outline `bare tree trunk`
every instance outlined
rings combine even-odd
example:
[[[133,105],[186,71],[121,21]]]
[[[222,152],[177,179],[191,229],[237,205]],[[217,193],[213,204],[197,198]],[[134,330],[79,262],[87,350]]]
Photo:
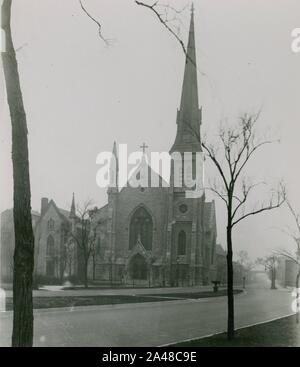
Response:
[[[228,317],[227,336],[229,340],[230,340],[234,338],[234,306],[233,283],[233,265],[232,260],[233,256],[232,245],[232,226],[230,221],[228,221],[227,232],[227,287],[228,309]]]
[[[272,290],[276,289],[276,271],[273,267],[271,270],[271,288]]]
[[[95,281],[96,277],[96,262],[95,255],[93,255],[93,281]]]
[[[87,288],[88,288],[88,260],[86,261],[85,259],[84,264],[84,287]]]
[[[34,239],[32,227],[31,212],[31,202],[29,171],[27,129],[26,114],[24,108],[19,76],[16,56],[12,39],[11,28],[11,12],[12,0],[4,0],[2,4],[2,27],[5,33],[6,47],[6,52],[2,52],[2,57],[6,86],[7,98],[10,112],[12,128],[12,153],[13,169],[14,191],[14,218],[15,240],[13,290],[13,323],[12,346],[32,346],[33,342],[33,314],[32,291],[32,283],[34,263]]]

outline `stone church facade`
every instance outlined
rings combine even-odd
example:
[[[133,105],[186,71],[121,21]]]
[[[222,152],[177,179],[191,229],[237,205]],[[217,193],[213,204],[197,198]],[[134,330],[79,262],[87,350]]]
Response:
[[[171,167],[169,187],[141,187],[132,187],[128,185],[120,189],[111,186],[108,190],[108,204],[94,213],[93,222],[102,225],[99,234],[99,247],[95,274],[98,279],[109,280],[131,284],[148,284],[152,286],[206,284],[214,279],[216,271],[215,261],[216,237],[216,219],[214,202],[206,202],[205,193],[200,197],[192,198],[187,197],[185,187],[174,187],[174,161]],[[185,67],[180,108],[177,112],[177,132],[175,141],[169,153],[179,152],[182,157],[185,151],[191,153],[193,158],[193,168],[195,164],[194,154],[201,152],[201,136],[200,131],[202,115],[198,102],[197,75],[194,28],[194,18],[192,13]],[[114,145],[113,153],[118,162],[116,146]]]
[[[116,187],[108,187],[108,204],[99,209],[95,208],[90,213],[91,228],[95,228],[96,238],[93,254],[89,259],[88,276],[90,280],[107,283],[139,286],[183,286],[201,284],[207,284],[216,277],[216,217],[214,201],[207,203],[204,190],[199,197],[192,198],[186,195],[187,190],[185,186],[179,187],[175,186],[175,175],[184,176],[184,167],[179,165],[173,159],[170,172],[170,184],[166,186],[158,175],[159,187],[144,186],[132,187],[130,184],[120,189]],[[33,213],[35,240],[35,275],[45,283],[52,281],[61,282],[67,279],[82,280],[82,260],[79,249],[72,242],[72,236],[80,225],[79,219],[76,215],[74,194],[70,211],[58,208],[53,200],[42,198],[40,213]],[[187,51],[180,107],[177,113],[177,135],[169,154],[178,153],[181,160],[185,152],[192,155],[191,167],[194,171],[196,163],[196,154],[201,152],[201,129],[202,111],[199,107],[197,83],[197,74],[193,15],[192,13]],[[1,279],[10,280],[12,275],[12,259],[14,243],[12,210],[2,214],[1,229]],[[113,154],[118,163],[118,152],[114,144]],[[153,170],[147,165],[148,177],[152,176]],[[143,165],[135,174],[141,176]],[[147,164],[144,155],[142,163]],[[117,180],[118,170],[114,169]],[[179,166],[181,171],[177,172]]]

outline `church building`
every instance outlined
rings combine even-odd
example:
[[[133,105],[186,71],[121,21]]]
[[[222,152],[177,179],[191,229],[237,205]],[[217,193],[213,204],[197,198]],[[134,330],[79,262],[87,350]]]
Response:
[[[156,286],[174,286],[202,284],[207,284],[214,279],[216,271],[216,218],[214,201],[206,202],[204,190],[200,197],[188,197],[186,186],[178,187],[174,185],[175,166],[173,161],[170,172],[170,185],[155,187],[132,187],[128,185],[120,189],[116,187],[109,187],[107,192],[108,196],[108,204],[94,212],[93,218],[94,224],[100,226],[98,242],[97,260],[95,265],[94,272],[96,279],[108,280],[130,284]],[[192,153],[192,158],[197,153],[202,152],[200,131],[202,119],[202,111],[199,107],[194,26],[194,15],[192,10],[180,106],[177,112],[177,132],[175,142],[168,153],[178,152],[182,157],[185,152]],[[113,153],[118,163],[118,156],[115,144]],[[193,168],[196,160],[193,158]]]
[[[216,218],[214,201],[206,201],[204,188],[198,195],[187,195],[194,191],[185,183],[180,186],[175,184],[177,176],[185,178],[186,168],[190,169],[190,177],[194,177],[195,167],[203,172],[203,162],[198,163],[197,154],[202,153],[201,136],[202,110],[199,106],[198,97],[196,57],[194,27],[194,15],[192,10],[180,106],[177,112],[177,131],[175,140],[169,152],[172,158],[170,168],[170,179],[167,185],[161,176],[153,170],[147,162],[145,151],[139,167],[134,174],[137,178],[147,172],[147,185],[132,186],[129,179],[128,184],[121,188],[113,184],[107,189],[108,203],[103,208],[90,210],[88,222],[94,234],[92,254],[83,267],[83,254],[74,241],[74,234],[82,232],[81,222],[76,212],[74,194],[70,211],[58,208],[54,201],[42,197],[41,212],[32,214],[35,234],[35,276],[41,283],[60,282],[67,280],[82,281],[88,268],[88,278],[96,282],[137,286],[185,286],[201,284],[207,284],[217,277],[216,259]],[[2,281],[10,281],[12,277],[12,261],[14,245],[12,210],[2,213],[1,230],[1,260],[2,266],[1,275]],[[119,172],[117,147],[114,143],[113,156],[116,164],[112,172],[117,183]],[[192,159],[188,166],[183,158],[188,153]],[[152,178],[156,176],[159,185],[152,185]]]

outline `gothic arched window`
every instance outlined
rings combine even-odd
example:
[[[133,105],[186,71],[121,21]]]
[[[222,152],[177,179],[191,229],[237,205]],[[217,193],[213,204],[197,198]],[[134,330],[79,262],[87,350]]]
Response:
[[[180,255],[185,255],[186,253],[186,232],[182,230],[181,230],[178,235],[178,245],[177,254]]]
[[[53,219],[51,217],[48,221],[48,230],[54,230],[55,223]]]
[[[131,219],[130,225],[129,244],[129,248],[132,249],[136,244],[139,237],[142,243],[142,244],[146,250],[152,250],[152,240],[153,222],[150,214],[146,210],[145,208],[141,207],[136,210]]]

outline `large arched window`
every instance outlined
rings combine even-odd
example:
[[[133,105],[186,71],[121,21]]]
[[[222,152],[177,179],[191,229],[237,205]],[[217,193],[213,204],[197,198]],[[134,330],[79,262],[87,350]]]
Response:
[[[181,230],[178,235],[178,245],[177,254],[180,255],[186,255],[186,232],[183,230]]]
[[[129,244],[129,248],[132,249],[136,244],[139,237],[142,243],[142,244],[146,250],[152,250],[152,238],[153,224],[151,216],[146,210],[145,208],[141,207],[136,210],[131,219],[130,225]]]

